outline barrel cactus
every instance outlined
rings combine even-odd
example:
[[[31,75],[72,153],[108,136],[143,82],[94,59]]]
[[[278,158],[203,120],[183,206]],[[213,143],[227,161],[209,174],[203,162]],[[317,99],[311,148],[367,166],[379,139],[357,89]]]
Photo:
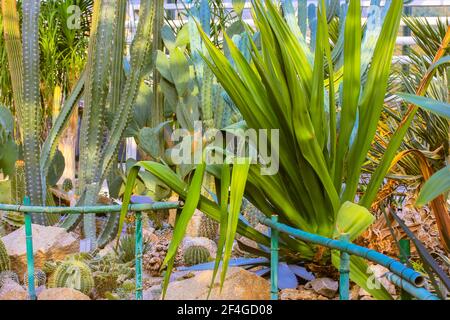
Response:
[[[208,261],[210,257],[210,253],[208,249],[206,247],[200,246],[191,246],[186,249],[184,253],[184,261],[186,265],[194,265],[206,262]]]
[[[63,181],[62,187],[63,191],[67,193],[71,191],[72,189],[73,191],[73,183],[71,179],[67,178]]]
[[[10,270],[11,264],[10,259],[5,246],[1,240],[0,241],[0,272],[6,271]]]
[[[17,274],[15,272],[11,271],[2,271],[4,272],[0,272],[0,288],[9,280],[19,283],[19,278]]]
[[[25,162],[21,160],[15,161],[14,172],[11,176],[11,193],[10,198],[12,204],[21,204],[25,196],[26,192]],[[12,228],[15,229],[20,228],[24,223],[24,217],[23,213],[17,212],[5,212],[2,216],[2,221]]]
[[[202,213],[199,229],[199,236],[201,237],[205,237],[214,241],[216,241],[219,235],[219,226],[218,222],[217,222],[206,215]]]
[[[52,260],[47,260],[49,261],[45,261],[43,265],[42,270],[48,276],[52,275],[56,270],[59,264],[59,263]]]
[[[90,294],[94,287],[94,280],[92,272],[87,264],[81,261],[77,260],[64,261],[61,265],[60,264],[52,276],[49,285],[51,287],[61,287],[72,288],[77,290],[87,295]]]

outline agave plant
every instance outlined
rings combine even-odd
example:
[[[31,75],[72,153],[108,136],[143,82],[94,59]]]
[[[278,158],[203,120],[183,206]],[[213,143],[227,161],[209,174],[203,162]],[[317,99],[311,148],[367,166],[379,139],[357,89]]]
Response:
[[[247,27],[251,52],[251,62],[247,60],[234,43],[225,35],[233,63],[209,40],[209,35],[201,32],[208,54],[202,56],[242,115],[248,128],[279,130],[279,171],[276,175],[261,175],[260,165],[233,164],[233,174],[230,175],[230,165],[208,167],[202,162],[196,169],[189,187],[166,166],[144,161],[131,170],[124,199],[124,215],[139,166],[143,167],[187,200],[175,228],[174,236],[164,264],[171,268],[176,249],[183,235],[187,222],[196,207],[221,223],[219,246],[214,278],[223,252],[222,281],[231,253],[231,245],[236,231],[267,245],[267,238],[239,221],[239,207],[244,191],[247,198],[267,216],[277,213],[282,222],[306,231],[334,238],[347,231],[354,241],[374,219],[368,210],[382,180],[376,180],[363,198],[356,197],[361,177],[361,169],[373,140],[385,98],[390,67],[402,10],[403,1],[387,1],[381,17],[382,24],[368,23],[362,42],[361,12],[360,1],[350,0],[344,28],[343,66],[335,70],[330,45],[325,1],[321,1],[317,11],[317,31],[313,54],[299,28],[286,21],[272,1],[253,0],[252,5],[256,32]],[[331,255],[313,245],[282,236],[281,252],[297,252],[306,260],[329,260]],[[351,257],[351,278],[376,297],[387,299],[391,297],[384,288],[374,289],[367,286],[367,267],[361,259]],[[201,196],[199,184],[206,169],[217,177],[218,205]],[[333,263],[337,266],[339,257],[332,252]],[[256,33],[259,40],[259,46],[252,39]],[[268,137],[270,144],[278,142]]]

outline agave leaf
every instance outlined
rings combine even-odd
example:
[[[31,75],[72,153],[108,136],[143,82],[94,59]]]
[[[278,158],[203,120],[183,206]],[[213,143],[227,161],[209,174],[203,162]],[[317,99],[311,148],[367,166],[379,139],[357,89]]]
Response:
[[[354,240],[364,232],[373,222],[375,218],[366,208],[348,201],[343,203],[337,214],[336,229],[334,235],[335,238],[339,237],[340,234],[344,233],[348,233],[350,236],[350,240]]]
[[[220,183],[220,188],[218,193],[220,196],[219,202],[220,208],[220,220],[219,239],[217,247],[217,252],[215,261],[213,274],[208,294],[208,298],[209,298],[222,258],[225,245],[226,241],[228,226],[228,213],[229,191],[231,180],[230,167],[228,164],[224,164],[222,169]]]
[[[420,96],[403,93],[396,94],[401,98],[409,103],[413,104],[443,117],[450,119],[450,104],[445,102],[438,101],[433,99]]]
[[[241,206],[250,165],[250,161],[248,158],[244,159],[238,158],[233,165],[230,188],[230,205],[228,214],[227,229],[225,235],[225,240],[223,258],[223,265],[221,275],[221,289],[225,280],[228,263],[231,257],[232,249],[237,229],[240,211]]]
[[[424,184],[416,201],[416,205],[422,206],[430,202],[435,199],[440,195],[446,193],[450,190],[450,166],[447,166],[437,172]]]
[[[361,70],[361,14],[360,1],[356,0],[352,0],[349,4],[349,8],[345,23],[344,63],[343,96],[339,135],[337,151],[335,178],[335,186],[340,192],[342,181],[342,175],[344,168],[344,160],[347,153],[350,142],[350,138],[356,119],[356,114],[359,100],[361,84],[360,76]]]
[[[245,4],[246,0],[232,0],[233,10],[238,14],[236,15],[242,16],[243,11],[245,7]]]

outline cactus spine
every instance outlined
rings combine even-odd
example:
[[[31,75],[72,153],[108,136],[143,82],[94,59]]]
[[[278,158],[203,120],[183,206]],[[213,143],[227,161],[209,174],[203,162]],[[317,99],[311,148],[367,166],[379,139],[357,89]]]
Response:
[[[10,270],[11,265],[9,256],[7,252],[6,248],[2,241],[0,239],[0,272],[6,271]]]
[[[194,265],[206,262],[209,260],[210,256],[209,250],[206,248],[202,246],[191,246],[186,249],[183,256],[185,264],[188,265]]]
[[[51,281],[49,281],[49,286],[59,288],[57,287],[61,287],[72,288],[84,293],[84,294],[89,295],[94,287],[94,281],[92,273],[89,267],[86,263],[76,260],[71,260],[64,262],[59,266],[51,277]]]

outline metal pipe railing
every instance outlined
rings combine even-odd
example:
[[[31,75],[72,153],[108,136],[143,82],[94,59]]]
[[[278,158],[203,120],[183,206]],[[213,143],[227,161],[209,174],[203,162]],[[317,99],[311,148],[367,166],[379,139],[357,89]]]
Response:
[[[108,205],[96,206],[74,207],[59,207],[31,206],[29,197],[24,197],[24,205],[16,205],[0,204],[0,210],[5,211],[23,212],[25,217],[26,252],[27,258],[28,293],[31,300],[37,300],[34,279],[34,257],[32,235],[32,224],[31,213],[62,214],[76,214],[99,213],[104,213],[121,212],[122,205]],[[143,247],[142,224],[142,211],[170,209],[181,208],[182,202],[156,202],[149,204],[130,204],[128,210],[135,213],[135,266],[136,300],[143,300],[142,269]]]
[[[394,259],[373,250],[350,243],[348,239],[348,235],[341,235],[341,240],[337,240],[299,230],[278,222],[277,216],[272,216],[272,219],[266,218],[260,219],[261,223],[271,228],[272,247],[271,254],[271,271],[275,272],[278,261],[278,244],[279,233],[282,232],[304,241],[340,251],[340,285],[339,287],[341,300],[347,300],[349,296],[349,265],[350,255],[358,256],[381,265],[392,271],[385,276],[392,282],[415,297],[421,299],[425,298],[428,300],[432,299],[439,300],[439,298],[421,287],[425,284],[425,280],[423,276],[415,270],[411,269]],[[273,289],[278,287],[278,283],[273,283],[279,279],[273,274],[271,277],[272,299],[278,299],[278,292]]]
[[[373,250],[353,244],[349,240],[348,234],[342,234],[339,241],[293,228],[278,222],[278,216],[274,215],[271,219],[265,218],[260,221],[271,228],[271,299],[278,300],[278,272],[279,250],[279,237],[281,232],[288,234],[304,241],[320,245],[340,251],[340,280],[339,290],[341,300],[349,300],[349,290],[350,256],[353,255],[361,257],[386,267],[391,271],[384,276],[394,284],[418,299],[431,300],[439,300],[439,298],[422,287],[425,281],[421,274],[407,267],[398,261]],[[34,260],[32,236],[32,224],[31,213],[68,214],[105,213],[120,212],[122,205],[110,205],[75,207],[57,207],[31,206],[29,198],[25,196],[24,205],[14,205],[0,204],[0,210],[7,211],[23,212],[25,216],[25,225],[27,260],[28,291],[31,300],[36,300],[34,277]],[[182,202],[156,202],[151,204],[130,204],[128,210],[135,213],[135,239],[135,263],[136,299],[141,301],[143,297],[142,276],[142,257],[143,253],[142,222],[142,211],[182,208]]]

